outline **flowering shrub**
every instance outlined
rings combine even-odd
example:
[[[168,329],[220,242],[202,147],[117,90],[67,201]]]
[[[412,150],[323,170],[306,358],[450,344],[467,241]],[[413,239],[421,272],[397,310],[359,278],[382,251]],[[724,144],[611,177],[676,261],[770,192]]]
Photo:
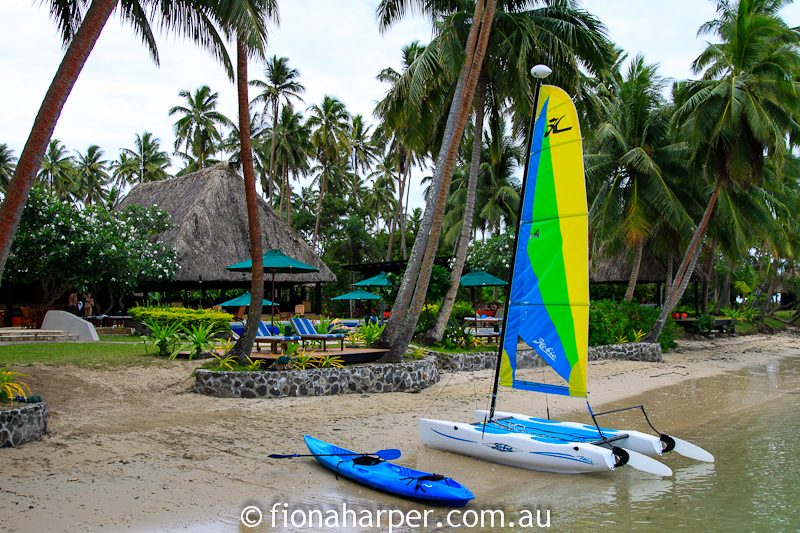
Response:
[[[510,271],[510,264],[514,239],[514,233],[513,228],[511,228],[500,235],[496,235],[484,240],[476,240],[470,244],[467,256],[467,264],[470,269],[479,268],[483,269],[493,275],[502,279],[507,279]]]
[[[94,205],[85,209],[55,198],[38,188],[34,188],[26,205],[9,257],[6,273],[10,281],[21,283],[41,282],[45,295],[45,304],[51,303],[70,287],[87,290],[99,285],[108,287],[114,295],[123,295],[133,291],[140,279],[167,280],[173,278],[177,268],[174,249],[161,243],[151,241],[150,237],[170,227],[168,215],[154,207],[129,206],[118,212],[111,212],[102,205]]]

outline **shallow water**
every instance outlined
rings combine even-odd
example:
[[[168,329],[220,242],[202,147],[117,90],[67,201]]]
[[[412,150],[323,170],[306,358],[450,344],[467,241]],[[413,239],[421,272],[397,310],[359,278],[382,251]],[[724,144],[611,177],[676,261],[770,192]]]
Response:
[[[715,464],[699,463],[671,453],[660,459],[673,469],[674,476],[661,479],[627,468],[605,474],[572,476],[534,472],[502,466],[433,450],[405,463],[426,470],[447,473],[471,488],[478,498],[467,509],[479,512],[483,509],[503,509],[506,521],[518,521],[522,510],[539,511],[542,523],[550,510],[550,530],[575,532],[603,530],[624,531],[800,531],[800,457],[793,446],[800,434],[800,358],[790,358],[724,375],[688,381],[607,407],[645,403],[656,427],[707,448],[718,459]],[[288,503],[294,508],[339,509],[343,501],[355,510],[378,509],[426,509],[342,480],[311,495],[303,495]],[[251,529],[240,526],[238,514],[218,522],[192,525],[187,528],[194,531],[272,531],[264,525]],[[638,412],[627,412],[605,421],[607,426],[647,430]],[[445,522],[447,510],[438,509],[431,515],[428,528],[400,527],[393,531],[439,530],[436,522]],[[265,499],[254,503],[264,510],[274,503]],[[510,529],[507,522],[504,530],[531,531],[518,525]],[[499,530],[498,524],[483,530]],[[366,531],[372,528],[347,528]]]

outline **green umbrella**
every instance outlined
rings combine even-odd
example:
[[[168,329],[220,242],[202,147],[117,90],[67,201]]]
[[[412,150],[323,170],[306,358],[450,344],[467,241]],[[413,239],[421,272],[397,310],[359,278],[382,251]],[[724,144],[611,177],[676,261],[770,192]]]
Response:
[[[272,249],[263,254],[263,271],[272,274],[271,278],[272,286],[271,297],[273,301],[275,296],[274,278],[276,273],[301,273],[316,272],[320,269],[287,256],[281,251],[276,249]],[[248,272],[252,272],[252,260],[246,260],[226,267],[230,271]],[[274,302],[271,306],[271,322],[274,326]]]
[[[359,287],[387,287],[391,284],[386,273],[382,272],[377,275],[367,279],[358,282],[353,285]]]
[[[227,301],[217,304],[218,306],[223,307],[246,307],[250,305],[251,297],[250,293],[246,291],[246,293]],[[263,306],[270,306],[274,304],[271,301],[264,299],[262,305]]]
[[[500,286],[504,286],[508,284],[507,282],[492,275],[482,269],[474,269],[468,273],[462,276],[460,280],[460,285],[466,287]]]
[[[381,298],[379,295],[362,290],[355,290],[341,295],[335,297],[331,300],[380,300]]]
[[[335,297],[331,299],[340,301],[345,300],[380,300],[381,298],[379,295],[362,290],[359,289]],[[350,314],[351,319],[352,317],[352,307],[351,305]],[[371,305],[369,310],[371,313]]]

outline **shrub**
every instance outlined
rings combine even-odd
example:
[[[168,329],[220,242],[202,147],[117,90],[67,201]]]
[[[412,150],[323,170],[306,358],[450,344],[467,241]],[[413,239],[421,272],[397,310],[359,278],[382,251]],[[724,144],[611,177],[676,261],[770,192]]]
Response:
[[[30,393],[28,386],[19,379],[27,375],[12,370],[4,369],[0,371],[0,401],[5,402],[9,402],[19,396],[25,400]]]
[[[654,324],[660,311],[657,307],[642,306],[636,303],[618,302],[607,300],[592,301],[590,310],[589,325],[589,345],[594,346],[624,342],[638,342],[642,340],[645,332],[649,331]],[[682,331],[669,317],[658,340],[663,352],[676,346],[675,339],[680,337]]]
[[[201,324],[188,328],[184,328],[183,334],[179,336],[180,347],[170,357],[175,358],[180,350],[190,349],[189,359],[199,356],[215,347],[216,343],[214,337],[223,331],[214,323],[206,325]]]
[[[475,311],[471,303],[463,301],[459,301],[454,304],[451,315],[453,318],[462,323],[465,317],[470,317],[475,316]]]
[[[382,325],[378,324],[370,323],[360,327],[359,333],[364,342],[367,347],[371,346],[382,334],[385,328],[385,324]]]
[[[332,319],[322,317],[314,326],[317,333],[322,334],[327,334],[330,330],[333,324]]]
[[[440,306],[439,304],[426,304],[423,308],[416,326],[415,335],[423,333],[431,329],[435,324],[438,314]]]
[[[150,335],[141,337],[144,341],[146,351],[155,350],[158,355],[163,356],[169,356],[175,352],[176,346],[180,343],[181,339],[180,332],[182,328],[180,324],[176,322],[169,323],[159,323],[152,320],[146,320],[142,323],[150,330]]]
[[[219,311],[202,309],[155,307],[144,307],[138,306],[130,309],[129,313],[132,318],[143,323],[147,322],[157,324],[162,326],[168,324],[178,324],[181,329],[189,329],[199,326],[214,326],[218,329],[224,330],[229,327],[229,322],[233,320],[233,315]]]
[[[707,313],[703,313],[698,316],[696,320],[696,326],[700,332],[711,332],[715,325],[715,319],[711,315]]]

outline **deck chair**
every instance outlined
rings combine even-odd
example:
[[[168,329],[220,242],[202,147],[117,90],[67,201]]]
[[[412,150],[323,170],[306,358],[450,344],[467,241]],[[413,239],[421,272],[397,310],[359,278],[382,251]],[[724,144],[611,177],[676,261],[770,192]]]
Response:
[[[295,317],[290,319],[293,327],[300,336],[301,342],[305,348],[306,341],[321,341],[323,351],[327,351],[326,345],[327,341],[339,341],[341,350],[344,350],[344,335],[339,333],[318,333],[309,319],[299,317]]]
[[[261,321],[259,325],[255,340],[257,350],[261,350],[260,343],[269,343],[271,347],[272,352],[277,352],[277,345],[280,343],[284,350],[286,346],[290,342],[299,342],[302,338],[297,335],[286,336],[281,335],[277,327]],[[236,340],[244,333],[245,327],[244,323],[233,322],[229,324],[233,336]]]

